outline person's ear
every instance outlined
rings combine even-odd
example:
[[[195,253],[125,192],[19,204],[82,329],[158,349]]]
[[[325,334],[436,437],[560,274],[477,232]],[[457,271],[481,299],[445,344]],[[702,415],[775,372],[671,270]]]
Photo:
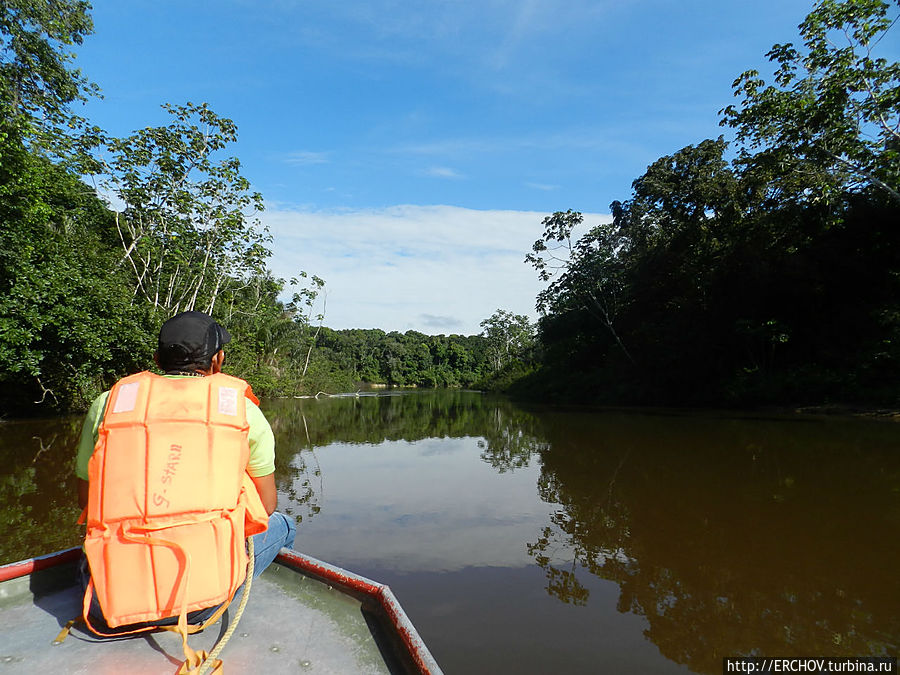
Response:
[[[155,364],[156,364],[158,368],[163,369],[160,365],[158,350],[153,353],[153,360]]]
[[[224,351],[220,349],[213,357],[211,363],[211,370],[212,374],[218,373],[222,371],[223,366],[225,357]]]

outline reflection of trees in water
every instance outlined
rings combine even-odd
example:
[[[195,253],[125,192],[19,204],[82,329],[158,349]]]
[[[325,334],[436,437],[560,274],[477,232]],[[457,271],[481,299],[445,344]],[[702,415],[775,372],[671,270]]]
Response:
[[[566,603],[587,604],[586,572],[619,584],[618,610],[643,615],[649,623],[645,634],[666,657],[700,672],[721,673],[722,656],[740,654],[819,655],[896,654],[900,633],[896,608],[900,599],[900,583],[892,570],[900,538],[900,460],[895,453],[897,430],[884,425],[796,424],[618,416],[573,419],[560,416],[546,425],[550,443],[542,455],[541,498],[560,507],[528,550],[547,575],[547,591]]]
[[[533,455],[548,448],[540,438],[539,422],[536,417],[509,404],[502,405],[496,404],[486,411],[485,423],[480,432],[484,439],[478,441],[478,446],[482,451],[481,458],[501,473],[527,467]]]
[[[74,474],[74,460],[81,420],[75,417],[49,420],[8,422],[1,424],[0,460],[3,470],[0,476],[0,564],[44,554],[81,543],[83,535],[76,523],[79,515]]]
[[[632,563],[625,552],[629,533],[629,516],[626,503],[617,496],[615,490],[616,478],[629,453],[625,452],[606,484],[599,483],[588,493],[582,494],[569,501],[558,476],[545,470],[539,479],[538,490],[543,501],[564,505],[551,515],[551,525],[544,528],[536,542],[527,544],[527,551],[544,570],[548,581],[547,592],[566,603],[586,606],[590,592],[577,578],[578,567],[583,567],[594,574],[604,577],[603,568]]]
[[[886,424],[796,423],[630,415],[522,412],[505,401],[469,392],[448,391],[375,398],[269,401],[263,406],[276,434],[276,478],[283,497],[280,506],[302,519],[316,515],[325,486],[315,450],[334,442],[376,445],[386,440],[417,440],[439,436],[481,438],[481,458],[502,473],[527,466],[538,452],[542,468],[537,488],[543,501],[556,505],[549,521],[527,548],[546,574],[547,592],[565,603],[590,604],[590,576],[615,582],[619,589],[618,609],[646,617],[646,635],[666,657],[700,672],[721,673],[721,657],[736,654],[829,655],[897,653],[900,636],[900,577],[893,573],[900,537],[900,455],[896,454],[898,426]],[[0,446],[0,560],[11,561],[79,543],[72,469],[81,419],[68,419],[3,424]]]
[[[386,440],[417,440],[435,437],[481,437],[482,459],[502,472],[527,466],[533,453],[543,449],[535,417],[518,409],[505,400],[460,390],[417,391],[407,395],[311,400],[269,400],[262,404],[276,436],[276,481],[282,497],[278,506],[299,520],[318,514],[326,482],[318,463],[315,449],[336,442],[376,445]],[[82,420],[80,416],[47,420],[30,420],[2,423],[0,446],[0,560],[9,562],[78,544],[84,535],[76,525],[78,514],[73,464]]]
[[[516,409],[507,401],[464,390],[434,390],[392,395],[265,401],[264,408],[278,435],[280,429],[287,445],[295,448],[302,439],[313,447],[321,447],[334,442],[369,444],[377,444],[387,440],[402,440],[413,441],[429,438],[473,436],[490,427],[489,417],[499,408],[511,416]]]
[[[324,484],[314,449],[334,443],[368,444],[374,445],[393,440],[415,441],[430,438],[480,436],[481,458],[502,473],[527,466],[533,454],[544,449],[536,417],[514,406],[504,399],[462,390],[435,390],[393,395],[265,401],[264,409],[276,436],[276,479],[280,491],[291,499],[283,508],[300,520],[316,515]]]
[[[287,503],[283,499],[279,503],[279,509],[288,515],[293,516],[298,523],[302,521],[305,516],[309,519],[321,511],[318,503],[324,496],[324,480],[314,448],[308,448],[298,452],[292,460],[287,472],[291,480],[279,481],[279,486],[288,497]]]

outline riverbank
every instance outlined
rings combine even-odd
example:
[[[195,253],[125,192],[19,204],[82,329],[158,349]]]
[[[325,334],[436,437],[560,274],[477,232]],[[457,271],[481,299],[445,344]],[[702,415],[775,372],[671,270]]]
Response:
[[[896,421],[900,421],[900,409],[893,407],[869,407],[857,405],[841,404],[825,404],[821,405],[803,406],[790,409],[795,413],[812,415],[833,416],[843,416],[866,417],[891,420]]]

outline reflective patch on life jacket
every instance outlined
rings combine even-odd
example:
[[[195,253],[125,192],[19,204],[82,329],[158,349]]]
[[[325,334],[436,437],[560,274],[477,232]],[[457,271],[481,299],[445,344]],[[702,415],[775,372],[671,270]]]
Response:
[[[219,414],[233,416],[237,415],[238,389],[227,387],[220,387],[218,391],[218,410]]]
[[[123,384],[118,390],[112,413],[130,412],[134,410],[136,403],[139,387],[139,382],[133,382],[131,383]]]

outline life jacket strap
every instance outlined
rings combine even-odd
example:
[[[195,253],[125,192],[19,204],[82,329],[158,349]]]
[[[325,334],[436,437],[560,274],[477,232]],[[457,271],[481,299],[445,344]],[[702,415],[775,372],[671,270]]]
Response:
[[[157,626],[148,626],[126,631],[118,631],[114,633],[105,633],[99,630],[90,622],[89,613],[94,588],[93,579],[90,579],[86,588],[83,600],[82,616],[72,621],[67,624],[67,629],[70,629],[72,624],[78,621],[83,621],[86,627],[93,633],[101,637],[117,637],[129,635],[133,635],[156,630]],[[62,631],[57,638],[61,643],[60,636],[64,639],[69,634],[63,635]]]
[[[223,660],[216,658],[209,660],[209,653],[204,650],[196,651],[188,645],[188,635],[200,632],[220,619],[232,601],[236,590],[232,592],[227,600],[206,620],[199,624],[187,624],[187,606],[184,600],[190,565],[190,555],[186,553],[176,543],[153,537],[136,537],[128,532],[123,533],[126,539],[141,541],[154,545],[164,545],[177,550],[184,556],[185,569],[179,584],[179,593],[183,599],[178,622],[175,626],[165,626],[151,625],[132,630],[105,634],[90,623],[89,614],[94,588],[93,578],[89,580],[83,599],[82,617],[69,621],[54,641],[54,644],[60,644],[65,640],[75,622],[82,621],[91,632],[102,637],[116,637],[160,630],[180,633],[182,640],[184,659],[175,675],[188,675],[199,672],[200,668],[211,675],[224,675]],[[247,573],[252,574],[252,558],[250,556]],[[252,557],[252,541],[249,542]]]
[[[78,617],[67,622],[55,639],[54,639],[52,643],[54,646],[62,644],[68,636],[70,632],[72,627],[81,620],[81,617]]]

